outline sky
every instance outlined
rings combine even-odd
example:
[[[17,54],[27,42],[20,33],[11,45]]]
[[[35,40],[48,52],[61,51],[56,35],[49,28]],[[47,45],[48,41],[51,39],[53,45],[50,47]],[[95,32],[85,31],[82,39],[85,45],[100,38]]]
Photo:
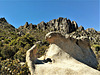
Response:
[[[98,31],[100,31],[100,21],[99,19],[100,15],[99,11],[100,13],[100,1],[98,0],[0,0],[0,18],[5,17],[9,24],[10,24],[16,27],[17,29],[20,26],[24,25],[26,22],[34,24],[37,24],[41,22],[42,21],[47,22],[53,19],[56,19],[60,17],[66,18],[71,20],[72,22],[73,20],[77,22],[78,26],[82,25],[85,29],[89,28],[93,28],[97,30]]]

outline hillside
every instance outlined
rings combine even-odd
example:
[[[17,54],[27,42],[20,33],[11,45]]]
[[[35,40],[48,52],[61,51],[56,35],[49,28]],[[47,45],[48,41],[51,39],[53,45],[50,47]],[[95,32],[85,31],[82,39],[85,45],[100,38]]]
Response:
[[[54,19],[46,23],[42,21],[42,22],[36,25],[30,24],[29,25],[27,21],[25,24],[26,25],[21,26],[17,29],[13,26],[7,22],[5,18],[0,18],[0,61],[0,71],[1,75],[8,74],[18,74],[16,73],[23,74],[28,74],[29,72],[28,68],[25,62],[26,52],[29,49],[38,41],[39,41],[43,42],[38,46],[38,51],[37,53],[38,57],[42,56],[45,52],[45,51],[48,47],[49,43],[45,40],[45,36],[48,32],[53,31],[59,32],[63,35],[68,34],[72,37],[78,39],[82,37],[87,38],[89,39],[90,43],[91,46],[99,62],[100,54],[100,33],[94,29],[93,28],[89,28],[85,30],[83,26],[78,27],[78,25],[75,21],[71,21],[70,19],[59,17],[58,19]],[[24,62],[24,65],[21,64],[21,62]],[[19,69],[15,69],[16,66]],[[100,67],[97,68],[100,70]]]

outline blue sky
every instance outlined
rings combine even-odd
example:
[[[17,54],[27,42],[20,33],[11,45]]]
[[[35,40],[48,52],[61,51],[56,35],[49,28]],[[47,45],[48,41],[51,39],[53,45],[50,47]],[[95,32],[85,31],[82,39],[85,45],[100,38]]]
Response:
[[[37,24],[41,22],[42,21],[47,22],[53,19],[57,19],[59,17],[64,17],[64,18],[66,17],[72,21],[74,20],[75,21],[78,23],[78,26],[82,25],[85,29],[90,28],[94,28],[99,31],[100,31],[100,22],[99,17],[100,17],[99,13],[100,9],[100,5],[99,7],[100,1],[98,0],[0,0],[0,17],[5,17],[9,23],[16,27],[17,29],[20,26],[25,24],[25,22],[34,23],[32,24]]]

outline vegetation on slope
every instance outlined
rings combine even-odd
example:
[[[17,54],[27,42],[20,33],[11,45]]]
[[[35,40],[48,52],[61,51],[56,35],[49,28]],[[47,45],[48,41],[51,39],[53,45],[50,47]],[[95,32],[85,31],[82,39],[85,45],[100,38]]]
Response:
[[[29,71],[27,66],[25,62],[26,55],[26,51],[32,47],[35,43],[37,41],[42,41],[42,42],[41,46],[38,46],[39,49],[37,53],[39,58],[41,56],[45,53],[46,47],[47,49],[48,44],[44,38],[46,33],[47,33],[46,31],[44,32],[41,30],[34,29],[34,30],[23,29],[21,30],[16,29],[11,25],[6,22],[6,20],[2,21],[0,21],[0,73],[1,75],[10,74],[26,75],[28,75]],[[19,35],[19,32],[23,32],[23,35]],[[24,62],[23,66],[22,64],[21,66],[21,62]]]

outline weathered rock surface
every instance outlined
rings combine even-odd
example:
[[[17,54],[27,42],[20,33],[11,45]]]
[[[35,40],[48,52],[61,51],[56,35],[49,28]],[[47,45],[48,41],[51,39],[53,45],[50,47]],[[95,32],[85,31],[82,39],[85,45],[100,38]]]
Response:
[[[28,63],[29,69],[32,75],[34,74],[35,75],[100,75],[100,72],[92,68],[96,68],[98,63],[95,56],[93,52],[90,48],[89,41],[88,43],[87,39],[79,39],[79,40],[71,38],[69,35],[63,36],[59,33],[51,32],[46,35],[46,39],[50,44],[50,46],[46,53],[47,54],[41,57],[42,58],[38,58],[36,59],[35,53],[37,49],[35,44],[30,50],[27,51],[26,58],[26,62]],[[34,64],[34,63],[38,63],[39,64]]]

